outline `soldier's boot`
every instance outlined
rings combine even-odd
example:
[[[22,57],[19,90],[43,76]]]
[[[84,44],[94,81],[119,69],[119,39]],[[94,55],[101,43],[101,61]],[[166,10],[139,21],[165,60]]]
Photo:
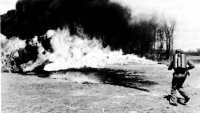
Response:
[[[169,103],[174,106],[175,106],[179,105],[177,103],[177,98],[176,97],[171,95],[170,100],[169,98]]]
[[[176,90],[172,88],[171,93],[171,95],[169,101],[170,104],[175,106],[179,105],[177,103]]]
[[[186,99],[185,97],[185,103],[184,101],[185,104],[189,102],[190,98],[188,96]]]

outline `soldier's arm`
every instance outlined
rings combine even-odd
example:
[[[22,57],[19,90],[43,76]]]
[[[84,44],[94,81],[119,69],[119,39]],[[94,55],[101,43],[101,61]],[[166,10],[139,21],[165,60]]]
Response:
[[[173,61],[171,61],[169,65],[168,70],[172,70],[173,68]]]
[[[189,70],[195,68],[194,64],[189,60],[187,62],[188,67],[186,68]]]

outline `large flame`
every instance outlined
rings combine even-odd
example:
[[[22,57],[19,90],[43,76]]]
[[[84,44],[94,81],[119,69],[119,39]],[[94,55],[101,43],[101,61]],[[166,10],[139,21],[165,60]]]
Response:
[[[48,60],[52,62],[53,63],[47,64],[44,68],[44,70],[49,71],[53,71],[66,69],[73,68],[92,67],[95,68],[104,67],[105,65],[118,63],[118,64],[137,63],[148,64],[155,63],[155,62],[148,60],[144,58],[140,58],[137,56],[133,54],[123,55],[123,54],[122,50],[115,51],[111,51],[110,47],[105,47],[105,49],[102,45],[102,41],[96,39],[95,37],[91,39],[86,35],[80,31],[79,35],[75,35],[71,36],[68,29],[62,29],[64,30],[57,29],[59,30],[53,30],[46,32],[49,33],[46,35],[50,38],[52,38],[51,41],[52,46],[54,50],[54,52],[50,54],[49,53]],[[49,36],[48,34],[52,34]]]
[[[28,71],[32,71],[37,67],[43,65],[45,65],[43,70],[48,71],[55,71],[68,69],[73,68],[81,68],[86,67],[99,68],[103,68],[108,65],[117,64],[121,64],[121,65],[130,63],[143,64],[151,64],[156,62],[149,60],[148,60],[144,58],[141,58],[133,54],[129,54],[125,55],[123,54],[122,50],[118,50],[112,51],[109,46],[105,47],[102,46],[102,41],[98,40],[94,37],[92,38],[86,35],[80,30],[79,34],[77,35],[70,35],[69,30],[67,29],[59,29],[57,30],[48,30],[46,34],[47,38],[51,39],[50,40],[50,46],[52,46],[53,52],[49,52],[45,50],[40,41],[38,41],[40,37],[35,36],[32,40],[32,46],[37,46],[37,50],[35,51],[38,51],[37,58],[36,60],[32,60],[19,64],[15,65],[19,68],[22,68],[22,71],[26,72]],[[25,40],[20,40],[17,38],[12,38],[14,39],[9,39],[3,43],[2,60],[3,58],[2,63],[4,67],[8,67],[10,68],[14,65],[10,62],[14,62],[15,59],[20,57],[19,53],[21,49],[25,49],[25,51],[31,51],[26,49],[27,44],[26,46]],[[49,64],[44,62],[49,61]],[[33,54],[31,55],[35,55],[37,54]],[[7,57],[10,56],[10,58]]]

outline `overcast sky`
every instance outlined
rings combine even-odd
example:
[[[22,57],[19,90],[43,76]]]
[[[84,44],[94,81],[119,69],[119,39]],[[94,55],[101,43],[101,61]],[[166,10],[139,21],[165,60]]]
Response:
[[[134,15],[141,14],[146,14],[148,15],[155,14],[163,18],[176,21],[176,28],[174,36],[175,38],[175,48],[180,48],[184,50],[188,50],[192,49],[200,48],[200,13],[197,11],[200,11],[200,1],[198,0],[111,0],[118,2],[123,5],[129,7]],[[15,5],[17,1],[18,0],[0,0],[0,14],[6,13],[7,11],[11,9],[15,9]]]
[[[111,1],[116,1],[128,7],[132,10],[132,13],[136,15],[141,14],[152,15],[156,15],[161,18],[165,18],[167,20],[174,20],[176,23],[176,27],[174,36],[175,38],[175,45],[174,43],[175,48],[180,48],[184,50],[188,50],[192,49],[193,50],[197,48],[200,48],[200,13],[197,11],[200,11],[200,1],[198,0],[113,0]]]

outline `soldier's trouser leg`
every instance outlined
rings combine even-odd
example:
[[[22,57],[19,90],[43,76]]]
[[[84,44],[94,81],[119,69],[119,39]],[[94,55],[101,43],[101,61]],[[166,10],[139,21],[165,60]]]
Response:
[[[179,93],[186,99],[189,98],[189,97],[185,91],[184,92],[184,88],[180,88],[179,90],[178,88]]]
[[[176,91],[177,93],[176,89],[177,91],[177,80],[179,80],[175,77],[173,77],[172,82],[171,95],[169,102],[172,104],[176,104],[177,102]]]
[[[184,92],[183,83],[185,82],[186,76],[185,77],[179,78],[179,81],[177,85],[177,90],[179,91],[180,95],[184,97],[185,99],[189,98],[189,97],[185,91]]]

